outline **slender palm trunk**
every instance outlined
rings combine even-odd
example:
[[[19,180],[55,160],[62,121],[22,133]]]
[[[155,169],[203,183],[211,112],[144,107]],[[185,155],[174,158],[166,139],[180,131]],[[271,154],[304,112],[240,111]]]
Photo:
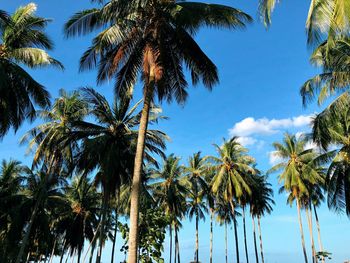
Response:
[[[252,219],[253,231],[254,247],[255,251],[256,263],[259,263],[259,259],[257,245],[256,237],[256,233],[255,220],[253,215],[252,214]]]
[[[54,242],[53,247],[52,249],[50,258],[49,263],[53,263],[52,262],[54,255],[57,241],[58,237],[56,237]]]
[[[60,263],[64,262],[63,261],[64,256],[65,252],[64,254],[66,243],[66,239],[64,239],[64,241],[61,255],[60,259]]]
[[[81,255],[81,251],[77,252],[78,254],[78,256],[77,263],[80,263]]]
[[[210,219],[210,263],[213,263],[213,221],[214,213],[213,209],[210,209],[210,214],[211,212]]]
[[[296,198],[297,208],[298,215],[299,225],[301,236],[302,246],[305,262],[306,263],[308,263],[307,253],[306,252],[304,236],[302,222],[301,214],[300,209],[300,205],[299,200],[300,199]]]
[[[169,250],[170,250],[169,255],[170,253],[169,262],[171,263],[172,261],[172,251],[173,247],[172,242],[173,241],[172,234],[172,224],[170,224],[169,227],[169,233],[170,243],[169,241],[170,245]]]
[[[31,216],[26,232],[22,241],[22,242],[16,261],[16,263],[20,263],[22,260],[24,253],[25,250],[29,241],[31,230],[32,227],[38,211],[39,210],[40,196],[39,196],[38,200],[37,200]]]
[[[154,82],[154,75],[150,74],[150,78],[149,83],[146,84],[144,92],[144,103],[141,115],[135,158],[134,165],[134,169],[132,181],[131,197],[130,210],[130,221],[129,244],[128,259],[128,263],[137,263],[138,239],[138,230],[139,208],[139,199],[140,193],[141,177],[146,135],[148,123],[149,114],[153,92]]]
[[[101,261],[102,254],[103,248],[103,242],[105,227],[105,221],[107,206],[107,196],[104,196],[103,199],[102,209],[101,220],[101,224],[99,234],[99,245],[97,253],[96,262],[96,263],[100,263]]]
[[[262,217],[258,216],[258,228],[259,232],[260,246],[261,257],[262,263],[264,263],[264,259],[263,246],[262,236],[261,225],[260,220],[261,222],[261,218]]]
[[[245,248],[246,262],[249,263],[248,249],[247,244],[246,226],[245,213],[245,206],[243,206],[242,209],[243,209],[242,214],[243,222],[244,238]]]
[[[199,261],[199,235],[198,230],[199,220],[198,213],[196,213],[196,245],[195,258],[195,262],[198,263]]]
[[[234,206],[231,200],[230,204],[232,212],[233,218],[234,231],[235,241],[236,257],[236,259],[237,263],[240,263],[239,256],[238,236],[237,229],[237,225],[235,211]]]
[[[115,224],[114,235],[112,248],[111,263],[114,263],[114,256],[115,252],[116,240],[117,236],[118,224],[118,212],[116,208],[115,213]]]
[[[322,253],[323,251],[323,246],[321,236],[320,226],[318,216],[316,209],[316,207],[317,206],[313,205],[315,217],[318,233],[318,238],[319,248]],[[325,261],[324,257],[321,257],[321,262],[324,263]]]
[[[92,263],[95,249],[96,245],[96,242],[94,242],[91,248],[90,256],[89,259],[89,263]]]
[[[225,262],[228,263],[228,248],[227,233],[227,223],[225,220]]]
[[[175,256],[175,260],[177,257],[177,263],[181,263],[180,260],[180,252],[179,245],[178,232],[178,228],[176,224],[175,226],[175,252],[176,250]]]
[[[313,263],[317,263],[317,260],[315,248],[313,234],[313,230],[312,217],[308,207],[306,207],[305,211],[307,219],[309,231],[311,244],[312,254],[312,259]],[[310,208],[311,210],[311,207]]]

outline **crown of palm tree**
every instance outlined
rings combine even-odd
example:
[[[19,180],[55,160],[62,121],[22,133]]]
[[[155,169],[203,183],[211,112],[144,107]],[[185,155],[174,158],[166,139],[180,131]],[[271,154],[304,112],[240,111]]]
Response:
[[[50,105],[49,94],[46,89],[32,78],[21,66],[22,65],[32,68],[36,68],[46,66],[56,66],[63,69],[63,65],[48,55],[45,50],[51,50],[53,46],[52,42],[45,33],[44,30],[50,20],[39,17],[35,15],[36,5],[32,3],[25,6],[18,8],[12,16],[7,15],[4,11],[0,13],[0,91],[1,95],[0,112],[0,137],[3,137],[12,126],[16,131],[26,118],[33,120],[35,117],[35,104],[41,107],[46,107]]]
[[[229,28],[244,27],[245,23],[252,21],[249,16],[237,9],[221,5],[159,0],[150,0],[130,1],[120,0],[107,2],[102,8],[83,11],[76,14],[66,23],[65,30],[67,36],[84,34],[107,25],[106,29],[101,32],[93,41],[92,45],[85,53],[81,59],[81,70],[94,68],[98,65],[98,83],[112,77],[116,78],[115,89],[117,93],[129,91],[137,81],[137,77],[140,72],[143,80],[148,84],[150,76],[155,85],[155,91],[160,100],[165,99],[169,101],[174,98],[179,102],[184,102],[187,95],[187,82],[184,75],[184,64],[190,71],[193,83],[197,83],[201,79],[209,89],[218,81],[217,70],[215,66],[199,47],[191,36],[203,25],[215,27],[225,27]]]

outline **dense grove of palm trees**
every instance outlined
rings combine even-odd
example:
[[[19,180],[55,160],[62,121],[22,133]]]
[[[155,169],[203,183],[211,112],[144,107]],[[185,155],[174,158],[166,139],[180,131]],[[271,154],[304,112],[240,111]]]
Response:
[[[348,89],[350,82],[349,0],[312,0],[306,24],[309,44],[316,47],[310,62],[321,67],[322,73],[305,82],[300,91],[304,105],[317,98],[319,104],[331,97],[335,100],[327,107],[313,118],[311,134],[295,135],[286,133],[282,142],[274,142],[275,154],[281,161],[266,172],[259,170],[256,162],[236,136],[214,146],[217,154],[210,156],[197,151],[186,160],[174,154],[166,155],[167,134],[154,128],[158,122],[167,121],[157,103],[176,101],[181,104],[186,102],[188,83],[185,72],[189,72],[193,86],[201,81],[208,90],[218,83],[218,69],[194,39],[195,33],[203,26],[233,29],[245,27],[253,18],[234,7],[196,2],[160,0],[94,0],[101,7],[77,12],[64,26],[65,36],[70,37],[97,32],[89,49],[83,52],[80,62],[80,70],[97,70],[97,84],[114,79],[114,101],[110,101],[90,86],[72,92],[60,91],[60,96],[52,101],[46,88],[32,78],[25,68],[40,68],[44,66],[53,66],[63,69],[63,65],[48,54],[54,44],[44,31],[50,20],[36,16],[37,6],[33,3],[20,7],[12,15],[0,10],[0,138],[5,137],[10,129],[17,131],[24,121],[38,119],[40,123],[25,134],[19,143],[26,145],[33,158],[31,168],[12,158],[2,161],[0,169],[0,262],[51,262],[55,256],[63,262],[71,258],[81,262],[100,262],[107,242],[112,242],[111,262],[163,262],[164,242],[167,234],[170,239],[169,262],[181,263],[179,232],[185,219],[190,219],[196,231],[193,240],[195,249],[193,262],[200,262],[200,240],[199,225],[206,216],[210,219],[210,263],[217,261],[213,257],[214,242],[213,225],[215,221],[225,227],[226,263],[228,258],[227,228],[232,223],[235,242],[230,247],[235,253],[235,262],[265,262],[260,218],[272,212],[274,203],[272,188],[267,176],[278,176],[282,192],[287,193],[287,204],[296,204],[304,261],[325,262],[330,254],[323,248],[320,225],[317,209],[325,200],[330,209],[350,215],[350,95]],[[271,13],[275,5],[275,0],[261,0],[259,4],[260,16],[268,27],[271,22]],[[301,212],[305,212],[310,238],[311,255],[307,253]],[[143,87],[143,99],[135,103],[133,99],[134,87]],[[247,235],[253,235],[254,258],[249,258]],[[116,249],[120,250],[120,243],[126,258],[116,258]],[[247,233],[246,226],[248,219],[252,224],[253,233]],[[243,236],[238,235],[238,223],[242,219]],[[317,243],[314,239],[313,223],[317,225]],[[124,241],[115,243],[119,232]],[[240,246],[244,248],[244,255],[240,255]]]

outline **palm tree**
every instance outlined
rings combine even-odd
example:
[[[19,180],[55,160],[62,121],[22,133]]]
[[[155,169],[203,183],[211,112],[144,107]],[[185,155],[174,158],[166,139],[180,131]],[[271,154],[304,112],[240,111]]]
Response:
[[[35,15],[37,6],[33,3],[18,8],[12,16],[1,10],[0,17],[0,70],[1,74],[0,78],[1,82],[0,91],[1,95],[0,118],[0,138],[4,136],[12,127],[16,132],[26,118],[32,120],[36,117],[35,110],[35,104],[41,107],[46,107],[50,105],[49,97],[49,93],[42,85],[35,81],[21,65],[31,68],[39,68],[45,66],[56,66],[63,69],[63,65],[48,55],[45,50],[51,50],[53,47],[53,43],[45,33],[44,30],[50,20]]]
[[[350,139],[349,121],[350,111],[349,113],[350,97],[347,92],[340,96],[328,107],[314,119],[313,128],[313,138],[315,142],[326,150],[328,150],[330,145],[335,145],[337,149],[327,152],[328,157],[332,157],[327,173],[326,180],[326,189],[328,194],[327,201],[329,207],[337,211],[343,211],[350,217],[350,185],[349,174],[350,168],[349,153],[349,137]]]
[[[23,202],[24,197],[21,193],[22,187],[22,183],[24,179],[23,175],[24,167],[19,161],[13,160],[7,161],[2,159],[0,170],[0,248],[0,261],[8,262],[14,252],[15,252],[19,242],[19,237],[21,233],[23,222],[20,217],[20,206],[19,204]]]
[[[205,198],[207,203],[208,209],[210,212],[210,258],[209,262],[212,263],[213,261],[213,226],[214,216],[216,207],[216,197],[213,192],[212,189],[212,181],[215,175],[215,169],[210,165],[212,164],[208,164],[208,166],[206,170],[205,171],[205,176],[206,186],[207,184],[206,190],[204,193]]]
[[[189,205],[189,215],[191,220],[193,216],[195,216],[196,224],[196,244],[194,260],[197,263],[199,262],[199,244],[198,227],[200,219],[205,219],[204,212],[207,212],[207,208],[203,201],[203,197],[208,190],[208,186],[205,177],[205,173],[208,168],[206,162],[206,158],[201,156],[201,152],[197,152],[190,157],[188,163],[188,167],[185,168],[186,175],[189,183],[189,188],[191,189],[189,193],[190,200]]]
[[[276,151],[273,153],[283,161],[271,168],[269,172],[283,171],[279,175],[279,182],[283,182],[283,190],[288,192],[290,195],[289,201],[294,199],[296,200],[302,244],[305,262],[308,262],[306,251],[300,211],[301,207],[301,200],[306,196],[310,196],[308,189],[308,184],[316,184],[322,182],[322,178],[315,168],[313,160],[315,159],[315,152],[311,149],[305,149],[307,141],[303,136],[296,138],[296,136],[286,133],[284,137],[283,143],[279,143],[275,142],[273,145]]]
[[[309,10],[306,22],[306,26],[308,39],[308,43],[311,44],[320,42],[323,38],[327,37],[332,42],[337,36],[341,35],[346,32],[347,32],[348,26],[350,20],[348,3],[347,0],[344,1],[340,0],[312,0],[310,4]],[[269,26],[271,23],[271,16],[277,2],[279,1],[275,0],[259,0],[259,13],[263,22],[264,22],[265,26]]]
[[[157,96],[160,101],[164,99],[171,101],[174,97],[178,103],[183,103],[187,96],[187,82],[182,68],[185,63],[191,74],[194,85],[201,79],[206,87],[210,89],[218,80],[217,70],[214,64],[204,53],[195,41],[192,36],[202,25],[229,28],[244,27],[246,22],[252,20],[249,16],[239,10],[226,6],[193,2],[154,0],[144,0],[140,1],[111,1],[107,3],[100,9],[87,10],[76,14],[67,23],[65,29],[68,36],[90,32],[107,24],[107,29],[101,32],[93,41],[93,45],[86,51],[81,60],[81,69],[94,68],[99,64],[98,82],[109,78],[116,77],[115,90],[119,93],[130,89],[137,80],[138,75],[142,76],[144,102],[139,130],[138,142],[135,156],[130,215],[129,253],[128,262],[137,263],[137,246],[139,202],[141,177],[145,140],[151,103]]]
[[[318,46],[313,53],[310,60],[312,64],[322,68],[322,73],[315,76],[305,82],[300,91],[303,100],[303,104],[306,105],[311,102],[317,97],[318,104],[322,104],[327,98],[341,93],[348,92],[348,89],[350,81],[350,71],[348,59],[350,52],[350,40],[346,36],[333,41],[331,46],[326,41]]]
[[[94,236],[94,231],[97,227],[98,223],[98,215],[99,215],[101,195],[98,193],[96,188],[86,176],[77,176],[72,179],[71,184],[64,190],[64,201],[68,203],[69,209],[62,211],[58,220],[58,226],[64,234],[64,239],[65,247],[70,248],[70,253],[71,257],[75,252],[78,257],[78,261],[79,263],[85,240],[87,240],[91,243]]]
[[[28,151],[34,151],[33,166],[37,166],[44,162],[48,163],[55,154],[55,167],[58,168],[62,166],[68,167],[70,171],[74,163],[74,158],[79,148],[76,141],[70,140],[69,136],[73,129],[73,124],[76,122],[82,121],[88,113],[88,103],[84,101],[80,93],[76,91],[69,93],[62,89],[59,92],[59,97],[55,99],[55,101],[51,109],[39,111],[38,116],[46,122],[39,125],[30,130],[22,137],[21,142],[22,144],[27,143],[29,146]]]
[[[30,208],[31,214],[22,239],[20,249],[17,256],[16,263],[21,262],[23,258],[25,250],[27,247],[32,232],[32,228],[36,220],[41,219],[44,215],[46,216],[47,211],[52,211],[52,207],[56,206],[58,202],[61,202],[62,198],[61,187],[65,185],[65,182],[62,178],[50,173],[50,169],[49,169],[44,166],[41,170],[35,171],[29,170],[31,169],[26,169],[26,186],[24,192],[26,198],[24,206],[29,206]],[[37,224],[40,226],[42,224]]]
[[[187,208],[186,205],[186,195],[188,191],[186,188],[185,183],[183,177],[183,173],[184,167],[179,165],[180,158],[172,154],[165,158],[164,160],[162,168],[158,170],[154,170],[152,173],[152,177],[155,182],[151,186],[153,190],[154,196],[159,206],[163,208],[166,214],[171,219],[171,223],[169,227],[170,241],[170,261],[171,263],[172,247],[172,227],[175,226],[175,234],[177,238],[177,232],[180,225],[178,219],[182,218]],[[176,248],[175,258],[175,262],[177,255],[180,262],[180,255],[177,253],[181,252]]]
[[[215,195],[219,192],[223,195],[224,200],[230,205],[232,211],[235,237],[236,253],[237,262],[239,262],[239,256],[238,241],[235,208],[236,204],[235,200],[239,200],[246,192],[249,196],[251,194],[251,190],[247,176],[247,174],[254,174],[255,170],[249,166],[254,162],[254,159],[246,154],[247,150],[237,142],[237,137],[234,137],[228,141],[224,140],[222,146],[214,145],[218,153],[218,157],[211,157],[216,173],[215,177],[213,178],[212,189]]]
[[[137,132],[136,128],[140,123],[140,118],[141,114],[136,112],[139,102],[135,106],[130,107],[130,100],[128,96],[122,96],[116,99],[111,107],[106,98],[90,88],[86,88],[81,90],[85,102],[90,106],[89,115],[95,118],[98,124],[89,122],[84,120],[79,121],[75,121],[73,125],[74,129],[68,135],[70,141],[81,141],[81,148],[76,158],[78,170],[87,173],[100,169],[95,178],[95,182],[101,185],[103,194],[102,211],[102,225],[100,229],[100,237],[103,236],[105,218],[111,198],[115,197],[122,184],[128,184],[131,180],[130,175],[132,170],[135,152],[137,137]],[[163,132],[156,130],[148,130],[146,134],[145,151],[145,160],[153,164],[157,163],[152,153],[163,155],[162,151],[165,147],[165,141],[168,137]],[[152,124],[165,117],[160,115],[161,110],[153,106],[148,120]],[[99,263],[102,252],[102,241],[100,238],[100,244],[98,252],[97,261]]]
[[[216,204],[215,211],[217,215],[217,220],[220,224],[221,225],[225,224],[225,262],[228,263],[228,259],[227,230],[227,225],[231,223],[235,219],[233,215],[232,210],[230,206],[227,202],[226,199],[225,201],[219,193],[216,198]]]
[[[271,187],[271,184],[267,182],[267,176],[254,175],[256,176],[253,176],[255,184],[254,184],[250,201],[250,211],[252,219],[253,227],[253,233],[256,261],[258,263],[259,259],[258,254],[256,242],[255,219],[256,217],[258,220],[258,224],[260,244],[261,259],[262,263],[264,263],[263,243],[262,240],[261,226],[260,221],[261,221],[261,217],[272,212],[272,207],[275,203],[273,199],[273,191]]]

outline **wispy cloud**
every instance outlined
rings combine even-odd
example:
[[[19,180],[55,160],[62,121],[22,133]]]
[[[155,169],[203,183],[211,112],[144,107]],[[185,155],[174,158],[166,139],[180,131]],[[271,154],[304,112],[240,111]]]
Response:
[[[309,126],[312,120],[313,115],[300,115],[294,117],[279,119],[272,119],[264,118],[256,119],[253,117],[249,117],[242,120],[234,124],[234,126],[229,130],[229,134],[231,137],[236,136],[240,137],[239,140],[244,146],[248,146],[252,145],[261,144],[262,141],[254,137],[259,136],[268,136],[276,134],[286,129],[291,128],[299,128]]]

